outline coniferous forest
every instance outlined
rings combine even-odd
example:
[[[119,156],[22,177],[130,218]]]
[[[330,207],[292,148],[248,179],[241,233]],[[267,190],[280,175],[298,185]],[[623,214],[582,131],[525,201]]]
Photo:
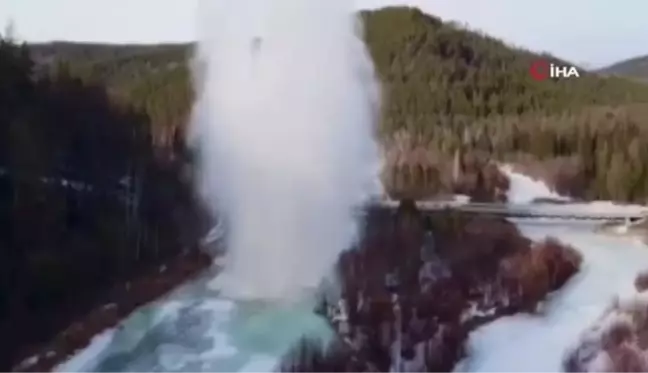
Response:
[[[47,337],[51,329],[66,324],[69,320],[54,320],[57,308],[74,304],[81,309],[92,306],[95,299],[105,298],[103,292],[122,279],[128,279],[135,273],[179,254],[195,245],[201,214],[196,206],[180,151],[156,148],[152,140],[152,123],[147,113],[128,104],[112,100],[105,86],[83,81],[71,75],[63,64],[52,74],[34,78],[35,66],[26,47],[2,39],[0,48],[0,334],[11,338],[0,338],[0,366],[8,369],[6,360],[22,342]]]
[[[195,247],[205,219],[192,191],[190,157],[184,140],[192,99],[190,75],[191,45],[120,46],[66,43],[23,45],[6,38],[0,40],[0,334],[20,334],[26,343],[43,338],[66,321],[52,321],[53,309],[69,307],[71,303],[91,306],[94,299],[119,279],[128,279],[133,273],[149,268]],[[561,192],[583,199],[610,199],[645,203],[648,199],[648,84],[583,71],[579,79],[534,81],[527,72],[533,59],[543,58],[562,63],[558,58],[511,47],[496,39],[408,8],[390,8],[362,13],[366,29],[365,37],[383,88],[383,111],[378,130],[386,164],[383,177],[389,194],[398,197],[423,198],[455,192],[474,192],[497,182],[491,161],[513,161],[527,172],[543,178]],[[5,346],[1,340],[0,351],[9,351],[21,341]],[[39,319],[32,332],[20,330]],[[0,369],[10,362],[0,356]],[[453,171],[458,167],[462,172],[458,179]]]
[[[379,134],[387,162],[384,179],[391,193],[422,197],[453,191],[458,185],[447,179],[454,155],[460,151],[463,169],[480,168],[491,159],[516,161],[553,182],[559,191],[576,197],[638,201],[643,202],[648,194],[648,170],[645,163],[648,148],[645,144],[648,86],[636,81],[584,72],[579,79],[536,81],[529,76],[529,67],[534,59],[543,58],[559,63],[567,63],[552,56],[510,47],[498,40],[409,8],[390,8],[362,14],[366,30],[365,37],[383,87],[384,102]],[[156,146],[169,148],[184,132],[192,98],[189,65],[192,50],[190,45],[118,46],[56,43],[30,46],[38,73],[45,74],[63,63],[80,79],[105,85],[111,96],[146,113],[150,119],[152,140]]]

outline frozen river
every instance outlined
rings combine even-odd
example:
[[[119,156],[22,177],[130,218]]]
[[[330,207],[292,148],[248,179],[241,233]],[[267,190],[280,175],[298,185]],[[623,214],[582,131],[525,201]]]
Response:
[[[457,370],[481,372],[498,371],[502,372],[549,371],[562,371],[561,363],[565,354],[578,340],[581,333],[595,322],[616,296],[631,296],[635,294],[634,281],[637,273],[648,268],[648,247],[633,239],[625,237],[610,237],[592,233],[592,225],[581,223],[545,223],[519,224],[523,233],[534,240],[551,235],[576,248],[583,256],[582,267],[578,274],[549,298],[540,317],[522,314],[501,318],[474,331],[469,338],[469,357],[457,366]]]

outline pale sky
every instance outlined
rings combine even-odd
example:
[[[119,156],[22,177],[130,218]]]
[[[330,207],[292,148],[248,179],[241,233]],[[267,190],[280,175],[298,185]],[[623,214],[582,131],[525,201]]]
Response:
[[[648,0],[383,0],[354,0],[359,8],[371,8],[384,5],[401,4],[417,5],[426,11],[447,20],[454,20],[514,44],[538,51],[547,51],[571,61],[592,67],[599,67],[630,57],[648,54]],[[15,22],[16,35],[20,40],[33,41],[68,40],[124,43],[129,42],[141,43],[195,40],[195,14],[198,0],[0,0],[0,25],[11,19]]]

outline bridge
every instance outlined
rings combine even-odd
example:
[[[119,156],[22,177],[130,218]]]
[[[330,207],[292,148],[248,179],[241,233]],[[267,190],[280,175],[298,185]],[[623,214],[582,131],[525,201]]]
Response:
[[[435,213],[451,210],[466,213],[506,217],[522,218],[578,220],[603,221],[613,221],[629,223],[648,218],[648,207],[630,206],[626,207],[618,206],[611,208],[588,203],[566,203],[562,204],[540,203],[517,204],[497,203],[486,203],[455,201],[416,201],[417,207],[424,213]],[[203,239],[203,246],[220,240],[225,233],[225,226],[221,220],[217,223]],[[388,201],[383,200],[372,202],[369,206],[395,210],[399,205],[399,201]]]
[[[562,204],[540,203],[518,204],[443,201],[417,201],[417,207],[425,213],[431,213],[449,210],[466,213],[521,218],[540,218],[576,220],[611,221],[636,221],[648,217],[648,206],[642,208],[638,206],[627,207],[619,206],[611,207],[599,206],[586,203],[566,203]],[[377,206],[390,209],[398,208],[399,201],[380,201]]]

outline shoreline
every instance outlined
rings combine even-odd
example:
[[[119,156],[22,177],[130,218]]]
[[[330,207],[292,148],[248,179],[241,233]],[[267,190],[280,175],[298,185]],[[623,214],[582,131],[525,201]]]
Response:
[[[136,276],[129,281],[123,281],[113,286],[107,291],[107,295],[101,303],[96,305],[88,312],[80,318],[59,331],[47,343],[36,343],[30,346],[25,346],[19,356],[14,359],[10,370],[20,372],[37,372],[50,371],[88,346],[94,338],[119,324],[125,318],[137,309],[159,298],[208,269],[212,262],[211,256],[200,250],[186,250],[182,253],[172,257]]]

